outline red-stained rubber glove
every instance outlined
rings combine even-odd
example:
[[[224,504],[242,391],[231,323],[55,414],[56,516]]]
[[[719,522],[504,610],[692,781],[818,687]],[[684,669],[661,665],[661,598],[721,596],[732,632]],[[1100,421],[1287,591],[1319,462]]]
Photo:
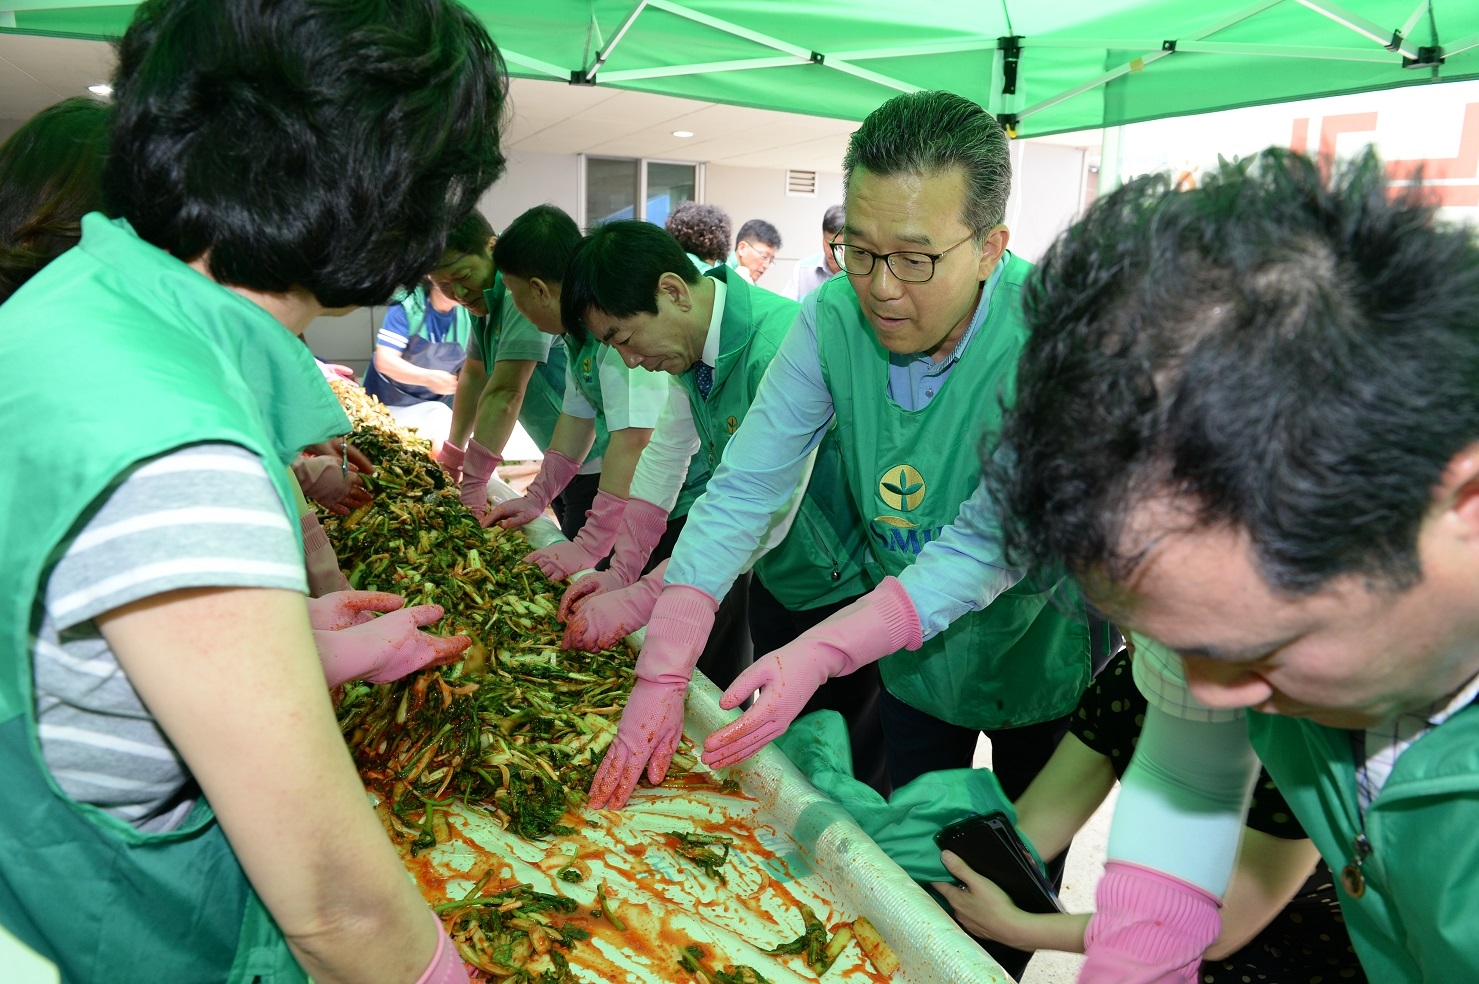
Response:
[[[337,557],[315,512],[310,511],[299,516],[304,546],[305,566],[310,596],[319,597],[350,588],[349,583],[338,564]]]
[[[401,609],[405,602],[404,597],[390,592],[344,590],[309,599],[307,603],[312,628],[321,631],[338,631],[373,620],[375,613],[387,613]]]
[[[742,672],[721,697],[720,706],[727,710],[738,706],[758,689],[760,693],[753,704],[741,717],[706,737],[702,759],[715,770],[745,759],[785,731],[818,689],[830,678],[851,673],[862,666],[902,649],[917,650],[922,644],[922,629],[915,609],[903,585],[891,575],[865,596],[800,635],[796,640],[762,657]]]
[[[600,490],[596,495],[591,509],[587,511],[585,522],[573,541],[556,543],[532,552],[525,557],[524,561],[538,566],[547,577],[553,580],[563,579],[579,571],[592,568],[609,554],[615,540],[627,500]]]
[[[588,804],[591,809],[623,808],[645,769],[649,783],[661,784],[681,737],[685,696],[692,673],[712,627],[719,602],[702,590],[686,585],[666,586],[654,609],[647,636],[636,665],[636,682],[619,723],[617,733],[593,780]]]
[[[358,678],[377,683],[387,683],[429,666],[438,666],[453,662],[472,643],[468,636],[439,637],[419,631],[420,627],[434,623],[443,617],[443,608],[437,605],[421,605],[393,612],[365,623],[338,630],[327,631],[315,630],[314,635],[328,684],[332,687]]]
[[[665,585],[664,579],[668,561],[664,560],[653,571],[639,579],[637,583],[617,590],[587,598],[575,611],[564,634],[563,645],[566,649],[595,653],[615,646],[625,637],[648,623]],[[592,574],[580,579],[575,585],[598,575]]]
[[[496,524],[506,530],[523,526],[539,516],[564,489],[579,471],[580,463],[560,452],[550,451],[545,454],[539,472],[522,497],[506,501],[492,507],[482,521],[484,527]]]
[[[469,440],[461,465],[462,473],[459,499],[486,527],[485,518],[489,509],[487,486],[497,467],[503,460],[501,456],[490,451],[473,439]]]
[[[469,984],[470,978],[457,950],[440,919],[433,914],[437,922],[439,938],[437,947],[430,962],[415,984]]]
[[[365,453],[343,438],[333,438],[304,448],[303,454],[310,456],[327,456],[337,460],[346,461],[351,468],[365,475],[374,475],[376,470],[372,462]]]
[[[356,465],[350,464],[346,474],[344,460],[337,456],[301,456],[290,465],[306,498],[319,503],[337,515],[346,515],[372,500]]]
[[[642,498],[630,498],[622,515],[621,529],[615,543],[609,569],[583,578],[567,590],[561,601],[558,617],[569,622],[581,598],[619,589],[637,583],[649,557],[666,530],[669,510]]]
[[[463,467],[465,456],[463,449],[448,441],[443,441],[435,456],[435,460],[454,483],[460,483],[463,479]]]
[[[1165,873],[1131,863],[1110,860],[1096,890],[1096,913],[1091,917],[1085,935],[1086,960],[1078,979],[1081,984],[1195,984],[1204,950],[1214,942],[1220,930],[1220,900],[1203,889]]]

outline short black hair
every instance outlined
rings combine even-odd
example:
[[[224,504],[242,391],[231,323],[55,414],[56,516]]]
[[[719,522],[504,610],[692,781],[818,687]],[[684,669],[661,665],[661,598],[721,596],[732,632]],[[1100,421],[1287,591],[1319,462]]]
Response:
[[[697,284],[701,276],[677,241],[663,229],[646,221],[620,220],[600,224],[580,242],[570,262],[562,288],[561,316],[566,332],[581,342],[590,335],[583,319],[592,307],[614,318],[624,318],[640,313],[657,314],[658,282],[665,273],[673,273],[691,285]]]
[[[410,287],[440,259],[448,231],[472,209],[481,193],[505,168],[499,140],[507,89],[502,59],[481,23],[457,3],[439,0],[151,0],[139,7],[118,48],[112,152],[104,169],[105,200],[147,241],[187,261],[209,253],[210,274],[221,282],[275,293],[303,287],[327,308],[384,303],[398,287]]]
[[[751,219],[742,225],[736,237],[735,243],[736,248],[741,241],[759,242],[777,250],[781,248],[782,242],[781,235],[774,225],[760,219]]]
[[[459,256],[468,254],[489,255],[489,241],[494,238],[495,232],[490,222],[480,209],[475,208],[454,226],[448,234],[443,252],[434,266],[446,265],[444,261],[447,254],[455,254]]]
[[[80,240],[82,215],[102,209],[101,172],[107,149],[111,115],[108,106],[88,97],[72,97],[46,108],[22,125],[0,147],[0,303],[5,300],[41,268]]]
[[[839,204],[828,208],[824,214],[822,222],[823,232],[828,235],[835,235],[841,232],[845,224],[845,209],[843,205]]]
[[[704,262],[723,263],[730,248],[731,220],[727,213],[717,205],[683,202],[673,208],[663,227],[677,240],[684,250],[695,255]]]
[[[1435,488],[1454,455],[1479,438],[1479,253],[1465,230],[1439,224],[1420,186],[1392,187],[1381,161],[1370,151],[1326,180],[1315,161],[1272,149],[1240,164],[1224,164],[1195,189],[1178,193],[1169,174],[1139,179],[1105,197],[1054,244],[1029,281],[1025,299],[1029,335],[1019,367],[1015,405],[1004,419],[1004,442],[1014,466],[987,465],[988,479],[1005,508],[1007,554],[1017,564],[1127,582],[1144,559],[1144,544],[1126,542],[1126,518],[1148,498],[1166,494],[1189,506],[1185,529],[1221,527],[1247,531],[1262,579],[1287,596],[1305,595],[1346,574],[1396,591],[1421,579],[1417,535]]]
[[[549,284],[559,285],[563,283],[570,260],[581,240],[580,230],[573,219],[561,209],[551,204],[542,204],[528,210],[512,221],[494,247],[493,258],[496,266],[504,274],[527,279],[538,278]]]

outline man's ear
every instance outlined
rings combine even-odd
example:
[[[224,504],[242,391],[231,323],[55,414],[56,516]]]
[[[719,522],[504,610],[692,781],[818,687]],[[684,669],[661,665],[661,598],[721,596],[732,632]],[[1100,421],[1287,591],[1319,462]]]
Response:
[[[1479,543],[1479,443],[1474,443],[1463,449],[1451,459],[1434,493],[1434,506],[1454,522],[1459,536]]]
[[[1009,229],[1004,225],[999,224],[989,231],[983,245],[978,274],[978,280],[987,280],[1006,250],[1010,237]]]
[[[661,275],[658,284],[658,298],[660,302],[664,296],[681,311],[685,313],[692,309],[693,303],[692,295],[688,285],[681,276],[671,272],[667,272]]]
[[[540,278],[534,277],[527,280],[536,299],[543,304],[547,304],[552,296],[551,292],[548,285]]]

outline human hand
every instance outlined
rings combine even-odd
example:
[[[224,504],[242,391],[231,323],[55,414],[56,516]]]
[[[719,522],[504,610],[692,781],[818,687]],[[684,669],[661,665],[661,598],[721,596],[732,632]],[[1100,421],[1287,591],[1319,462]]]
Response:
[[[901,649],[917,649],[922,643],[922,632],[916,611],[906,591],[896,578],[886,577],[876,589],[807,631],[787,645],[762,657],[739,675],[721,697],[720,708],[733,709],[759,690],[755,703],[738,719],[706,737],[702,759],[712,768],[720,768],[745,759],[786,730],[813,695],[829,678],[844,675]]]
[[[332,458],[346,460],[350,468],[363,474],[373,476],[376,470],[373,463],[364,452],[342,438],[334,438],[305,448],[303,453],[312,456],[324,455]]]
[[[569,620],[562,644],[567,649],[594,653],[614,647],[625,637],[648,623],[664,587],[664,577],[667,561],[665,561],[635,584],[600,594],[587,594]],[[607,572],[599,572],[583,577],[573,585],[567,595],[585,582],[597,579]]]
[[[449,441],[443,441],[434,458],[453,482],[462,482],[463,466],[465,455],[463,450]]]
[[[1079,977],[1080,984],[1195,984],[1203,953],[1216,939],[1220,930],[1219,900],[1204,889],[1163,872],[1126,862],[1110,860],[1096,888],[1096,910],[1084,935],[1086,959]]]
[[[1022,930],[1024,924],[1035,917],[1018,908],[1003,890],[987,877],[976,872],[953,852],[945,851],[940,855],[943,865],[961,884],[938,882],[931,883],[950,906],[958,922],[972,935],[1022,949],[1033,949]]]
[[[523,562],[532,564],[540,568],[544,575],[551,580],[562,580],[577,572],[593,568],[604,557],[593,557],[581,543],[578,536],[576,541],[559,542],[533,551],[523,558]]]
[[[345,365],[315,361],[326,381],[341,381],[355,382],[355,374],[353,369]]]
[[[319,455],[311,457],[299,457],[291,466],[305,497],[318,503],[336,515],[346,515],[371,501],[371,495],[359,473],[351,468],[346,475],[341,457]]]
[[[543,514],[545,506],[525,496],[490,505],[480,520],[484,528],[495,525],[506,530],[521,527]]]
[[[314,634],[329,686],[337,686],[350,680],[363,679],[376,683],[387,683],[429,666],[443,665],[454,661],[471,643],[471,639],[463,635],[440,637],[420,631],[420,627],[439,622],[444,612],[439,605],[421,605],[399,610],[364,623],[339,630],[323,631],[316,630]]]
[[[461,465],[462,473],[459,499],[486,527],[488,523],[483,521],[489,506],[487,486],[497,467],[502,461],[502,456],[490,451],[474,439],[470,438]]]
[[[307,601],[312,629],[323,631],[337,631],[368,622],[374,618],[374,613],[386,613],[400,609],[404,606],[405,600],[402,596],[388,592],[347,590],[330,593]]]
[[[659,683],[638,677],[619,722],[617,732],[592,782],[588,804],[590,809],[620,809],[625,806],[645,768],[648,781],[655,786],[662,782],[681,738],[687,682]]]
[[[427,379],[423,385],[434,393],[442,396],[455,394],[458,386],[458,375],[440,370],[427,370]]]
[[[562,597],[558,611],[559,620],[569,623],[576,613],[583,599],[590,598],[610,592],[618,591],[628,586],[624,579],[618,574],[608,569],[604,571],[594,571],[573,582]]]

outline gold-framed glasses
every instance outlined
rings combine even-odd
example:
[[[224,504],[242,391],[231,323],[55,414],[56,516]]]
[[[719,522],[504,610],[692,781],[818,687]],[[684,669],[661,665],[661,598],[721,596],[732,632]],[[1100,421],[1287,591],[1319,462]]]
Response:
[[[933,276],[937,262],[945,255],[976,236],[974,231],[958,242],[937,253],[927,253],[919,251],[897,251],[885,254],[878,254],[866,249],[841,242],[839,238],[834,238],[829,244],[835,258],[843,270],[851,276],[862,277],[871,275],[878,260],[883,260],[892,274],[902,282],[915,283],[928,282]]]

